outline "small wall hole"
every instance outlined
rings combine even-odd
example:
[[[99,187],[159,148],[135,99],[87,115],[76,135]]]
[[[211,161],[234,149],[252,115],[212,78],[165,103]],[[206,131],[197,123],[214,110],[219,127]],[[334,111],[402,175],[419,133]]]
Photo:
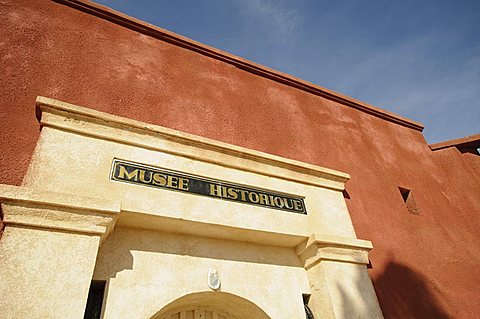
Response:
[[[400,187],[398,187],[404,202],[409,212],[415,215],[421,215],[420,209],[417,205],[413,195],[412,191],[408,189]]]

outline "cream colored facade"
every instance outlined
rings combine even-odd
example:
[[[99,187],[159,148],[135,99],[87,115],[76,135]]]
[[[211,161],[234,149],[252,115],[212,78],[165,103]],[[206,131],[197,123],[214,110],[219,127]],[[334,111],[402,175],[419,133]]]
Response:
[[[22,187],[0,185],[0,200],[6,226],[0,242],[0,299],[1,318],[83,318],[89,287],[92,280],[107,281],[102,314],[104,318],[305,318],[302,295],[310,295],[309,305],[316,318],[381,318],[382,314],[366,267],[371,243],[356,237],[342,193],[349,176],[344,173],[227,144],[45,98],[39,96],[37,103],[41,116],[42,132]],[[299,214],[190,194],[112,181],[109,176],[114,158],[305,197],[307,215]],[[221,283],[218,291],[209,287],[207,278],[210,269],[217,269]]]

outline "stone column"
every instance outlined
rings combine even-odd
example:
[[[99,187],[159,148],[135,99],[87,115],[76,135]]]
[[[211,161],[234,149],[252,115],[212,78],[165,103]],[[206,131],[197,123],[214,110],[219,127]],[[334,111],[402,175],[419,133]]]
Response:
[[[0,240],[0,301],[1,317],[7,318],[83,318],[90,283],[92,277],[99,245],[113,228],[117,216],[120,211],[120,205],[111,201],[33,190],[23,187],[0,185],[0,201],[5,227],[3,235]]]
[[[383,318],[381,310],[370,278],[367,271],[368,257],[368,251],[373,248],[370,241],[326,235],[313,234],[308,240],[297,247],[297,253],[305,265],[311,288],[311,293],[309,304],[315,318]]]

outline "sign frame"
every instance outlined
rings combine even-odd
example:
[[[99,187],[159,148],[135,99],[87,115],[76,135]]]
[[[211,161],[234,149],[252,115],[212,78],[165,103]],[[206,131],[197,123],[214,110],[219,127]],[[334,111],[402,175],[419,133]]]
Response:
[[[306,197],[262,188],[253,186],[216,179],[151,165],[137,162],[114,158],[112,164],[110,175],[110,181],[120,182],[166,190],[174,191],[211,198],[225,200],[272,209],[284,211],[298,214],[307,215],[306,205],[304,199]]]

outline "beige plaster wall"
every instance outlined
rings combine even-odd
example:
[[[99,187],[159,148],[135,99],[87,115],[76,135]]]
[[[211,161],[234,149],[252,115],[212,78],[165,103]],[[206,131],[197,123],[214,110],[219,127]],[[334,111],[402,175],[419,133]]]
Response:
[[[253,302],[272,318],[302,318],[304,314],[302,302],[302,294],[309,293],[310,289],[306,273],[294,250],[289,248],[265,246],[242,242],[227,242],[222,240],[155,232],[147,230],[131,229],[117,227],[100,249],[94,276],[97,280],[108,280],[108,289],[105,312],[105,318],[150,318],[166,305],[185,295],[198,292],[213,291],[208,287],[207,276],[209,268],[214,267],[219,271],[221,280],[220,292],[233,294]]]
[[[100,240],[99,236],[76,234],[51,230],[42,230],[35,228],[11,226],[7,226],[0,241],[0,297],[0,318],[60,318],[83,318],[90,282],[95,264],[95,256]]]
[[[328,286],[328,290],[335,318],[357,318],[366,319],[383,318],[373,286],[367,272],[366,265],[350,263],[346,262],[342,263],[335,261],[325,260],[320,262],[319,266],[323,269],[325,276],[325,280]]]
[[[299,243],[315,231],[340,236],[355,237],[355,235],[344,199],[339,191],[280,179],[179,156],[143,148],[62,131],[48,127],[44,127],[28,173],[23,184],[36,189],[56,190],[60,189],[67,193],[80,193],[85,196],[106,197],[122,202],[122,211],[147,213],[153,215],[224,225],[234,227],[267,231],[302,236],[292,246]],[[308,215],[297,214],[188,194],[111,181],[109,179],[110,170],[114,157],[203,176],[305,196]],[[134,226],[135,221],[122,220],[121,214],[119,223],[128,226]],[[129,134],[120,130],[119,134]]]

